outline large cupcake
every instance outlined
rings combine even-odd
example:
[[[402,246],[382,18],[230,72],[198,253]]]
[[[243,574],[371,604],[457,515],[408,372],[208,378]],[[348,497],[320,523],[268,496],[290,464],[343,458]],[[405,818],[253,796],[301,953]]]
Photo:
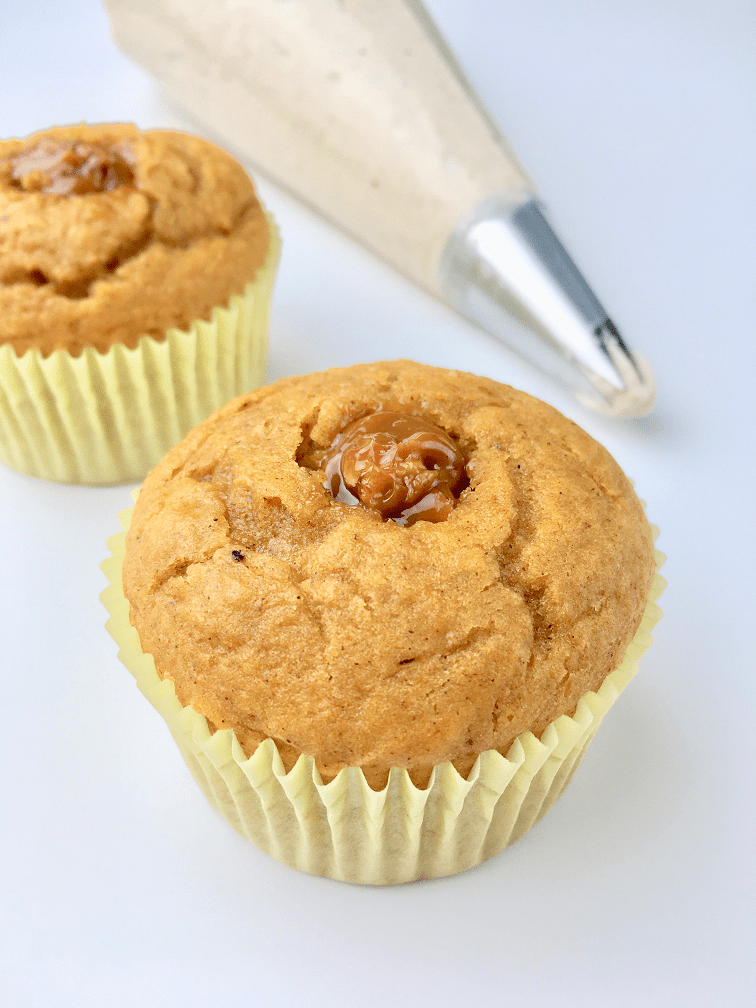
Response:
[[[446,874],[477,863],[523,833],[561,792],[603,713],[632,672],[653,613],[648,607],[656,567],[650,527],[630,484],[605,450],[559,413],[533,398],[484,378],[402,362],[355,366],[280,382],[227,403],[174,449],[144,482],[126,540],[122,581],[133,627],[127,627],[117,561],[108,568],[116,589],[107,596],[124,659],[164,714],[208,796],[239,830],[287,863],[333,877],[378,884]]]
[[[278,238],[243,168],[223,150],[197,137],[169,131],[140,131],[130,124],[54,128],[22,140],[0,142],[0,458],[24,472],[60,481],[105,484],[140,479],[179,438],[230,397],[259,384],[264,371],[268,308],[278,255]]]

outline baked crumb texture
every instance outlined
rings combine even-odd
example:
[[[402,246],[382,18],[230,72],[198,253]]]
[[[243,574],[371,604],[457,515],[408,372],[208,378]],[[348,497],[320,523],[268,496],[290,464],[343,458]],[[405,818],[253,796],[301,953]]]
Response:
[[[201,138],[170,131],[140,131],[128,124],[82,125],[51,129],[25,139],[0,142],[0,344],[9,343],[18,355],[35,346],[46,356],[60,348],[77,355],[89,345],[103,352],[116,342],[133,348],[144,334],[162,339],[169,328],[186,329],[194,319],[209,319],[213,307],[242,292],[264,260],[268,249],[268,226],[252,184],[242,167],[226,152]],[[89,173],[87,184],[75,184],[61,174],[73,165]],[[67,147],[70,153],[56,161],[55,150]]]
[[[122,577],[134,624],[161,677],[173,680],[180,701],[205,715],[214,729],[232,728],[248,756],[265,737],[274,739],[288,769],[302,752],[311,754],[326,781],[345,766],[361,766],[371,787],[383,787],[390,766],[406,767],[415,783],[424,786],[434,765],[450,759],[465,776],[479,753],[493,749],[505,754],[515,737],[529,729],[538,735],[618,666],[642,616],[655,568],[651,529],[629,482],[606,451],[565,417],[537,399],[485,378],[401,361],[357,366],[279,382],[228,402],[173,449],[144,482],[128,536]],[[428,419],[452,436],[467,460],[469,483],[446,521],[402,527],[370,510],[337,502],[328,493],[316,461],[346,425],[377,409],[396,409]]]

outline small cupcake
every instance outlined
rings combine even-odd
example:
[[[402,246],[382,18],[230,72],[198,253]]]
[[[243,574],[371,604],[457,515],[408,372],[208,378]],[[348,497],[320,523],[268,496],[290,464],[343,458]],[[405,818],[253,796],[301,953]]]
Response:
[[[106,569],[114,586],[103,595],[123,660],[164,716],[208,798],[241,833],[284,862],[334,879],[379,884],[445,875],[471,867],[523,834],[562,791],[604,713],[632,673],[655,616],[656,566],[651,529],[630,484],[606,450],[545,403],[485,378],[401,361],[357,366],[279,382],[227,403],[170,452],[142,486],[124,546],[119,540]]]
[[[273,223],[261,208],[250,178],[230,155],[209,142],[187,134],[158,130],[142,132],[130,124],[81,125],[40,132],[26,139],[0,142],[0,459],[26,473],[63,482],[109,484],[139,480],[183,435],[229,398],[259,384],[264,374],[269,302],[280,248]]]

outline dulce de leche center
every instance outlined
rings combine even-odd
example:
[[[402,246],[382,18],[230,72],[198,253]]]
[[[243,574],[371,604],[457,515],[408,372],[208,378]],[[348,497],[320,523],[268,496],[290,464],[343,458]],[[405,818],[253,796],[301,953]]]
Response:
[[[446,432],[425,418],[398,411],[380,410],[356,420],[339,433],[321,459],[326,479],[326,488],[336,500],[352,506],[361,505],[402,526],[410,526],[418,521],[441,522],[449,517],[459,495],[468,483],[465,468],[466,460],[453,440]]]

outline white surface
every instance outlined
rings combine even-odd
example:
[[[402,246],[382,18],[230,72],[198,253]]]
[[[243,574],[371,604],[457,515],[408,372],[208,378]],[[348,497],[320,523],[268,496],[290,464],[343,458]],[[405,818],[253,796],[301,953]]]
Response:
[[[751,1005],[755,987],[747,951],[753,946],[753,661],[754,251],[753,8],[743,1],[621,0],[433,0],[428,5],[547,200],[553,222],[631,344],[650,360],[659,382],[659,406],[646,421],[610,421],[592,415],[482,332],[473,329],[268,185],[260,190],[281,224],[285,248],[273,322],[270,377],[397,355],[479,372],[524,388],[557,406],[605,443],[636,482],[669,557],[663,619],[640,673],[608,717],[576,778],[558,804],[525,839],[476,870],[452,879],[389,889],[360,889],[300,874],[270,860],[235,834],[204,802],[164,726],[117,661],[97,596],[105,581],[97,568],[130,488],[84,489],[37,482],[0,467],[0,539],[3,690],[0,1002],[12,1008],[242,1005],[326,1008],[532,1004],[562,1008]],[[18,5],[2,0],[0,136],[21,135],[53,123],[127,118],[145,127],[182,124],[147,78],[112,48],[104,15],[93,0]]]

